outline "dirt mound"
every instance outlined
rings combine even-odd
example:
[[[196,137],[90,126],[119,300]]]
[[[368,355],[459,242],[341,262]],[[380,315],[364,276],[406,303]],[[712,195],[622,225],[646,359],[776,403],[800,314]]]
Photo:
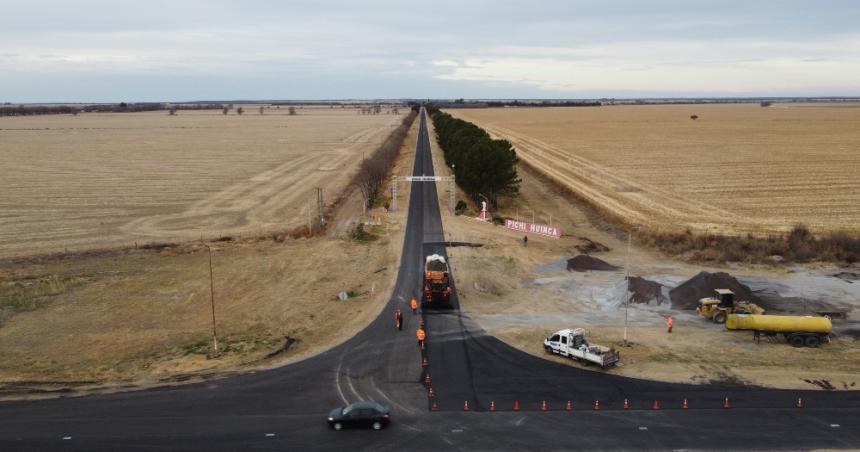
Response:
[[[735,294],[735,300],[742,301],[746,300],[758,303],[760,301],[758,297],[754,295],[749,287],[739,282],[736,278],[725,272],[711,273],[702,271],[698,274],[669,292],[673,308],[680,309],[695,309],[698,305],[698,299],[712,296],[714,289],[723,288],[732,290]]]
[[[663,286],[659,283],[635,276],[630,278],[629,283],[629,290],[631,293],[630,301],[634,303],[640,303],[647,304],[652,303],[659,305],[667,301],[668,301],[663,293]]]
[[[586,255],[577,255],[567,261],[567,270],[580,272],[591,271],[611,271],[616,270],[619,268],[602,260],[601,259]]]
[[[609,247],[606,246],[601,243],[591,240],[586,237],[579,237],[581,244],[575,245],[575,248],[581,253],[585,254],[589,254],[610,251]]]

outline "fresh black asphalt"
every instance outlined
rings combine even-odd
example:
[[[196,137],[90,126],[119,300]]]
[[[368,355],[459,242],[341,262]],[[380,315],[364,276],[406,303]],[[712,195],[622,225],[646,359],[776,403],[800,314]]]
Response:
[[[425,309],[420,316],[409,313],[408,301],[420,294],[423,257],[432,253],[447,254],[435,184],[418,181],[412,185],[401,266],[392,297],[382,314],[354,338],[324,353],[292,365],[199,384],[117,394],[38,401],[0,403],[0,451],[34,450],[92,451],[291,450],[399,450],[460,449],[469,450],[668,449],[771,449],[860,448],[860,394],[856,391],[792,391],[730,386],[671,384],[625,378],[558,364],[520,352],[487,335],[460,312],[455,289],[451,309]],[[368,398],[393,407],[392,424],[384,431],[331,431],[324,420],[331,407]],[[433,175],[428,134],[423,111],[413,175]],[[428,332],[427,350],[419,350],[414,332],[423,318]],[[394,329],[393,312],[397,307],[406,313],[403,332]],[[428,386],[434,388],[435,398],[427,398]],[[425,371],[431,375],[431,384],[424,383]],[[799,396],[806,407],[794,407]],[[660,403],[660,410],[652,410],[654,399]],[[685,397],[690,409],[680,408]],[[567,400],[572,402],[572,411],[566,411]],[[456,251],[451,258],[456,273]],[[626,397],[632,408],[622,408]],[[434,400],[439,411],[430,411]],[[598,399],[601,410],[592,409]],[[722,408],[727,397],[731,407]],[[540,410],[546,400],[548,412]],[[521,411],[512,411],[516,401]],[[462,411],[468,401],[470,412]]]

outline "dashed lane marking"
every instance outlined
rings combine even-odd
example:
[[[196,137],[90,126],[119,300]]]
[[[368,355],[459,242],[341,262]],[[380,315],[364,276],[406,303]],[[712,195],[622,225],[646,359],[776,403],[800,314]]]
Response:
[[[274,437],[275,435],[275,433],[266,433],[265,436],[268,437]]]
[[[840,424],[830,424],[830,427],[833,428],[839,428],[840,426]]]
[[[637,428],[641,431],[647,431],[649,427],[641,426]]]
[[[62,440],[70,440],[73,438],[70,436],[66,436],[62,437]]]

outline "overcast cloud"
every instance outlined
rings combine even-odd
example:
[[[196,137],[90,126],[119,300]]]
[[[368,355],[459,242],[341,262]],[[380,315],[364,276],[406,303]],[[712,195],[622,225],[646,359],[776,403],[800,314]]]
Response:
[[[860,2],[855,1],[558,1],[424,1],[420,2],[344,1],[39,1],[0,1],[0,102],[101,101],[173,101],[207,99],[304,99],[425,97],[510,98],[514,97],[553,98],[705,96],[860,96]]]

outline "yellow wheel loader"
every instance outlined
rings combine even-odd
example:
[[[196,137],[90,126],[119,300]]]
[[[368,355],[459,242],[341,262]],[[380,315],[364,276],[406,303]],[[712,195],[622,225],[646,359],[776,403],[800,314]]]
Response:
[[[704,317],[710,319],[716,323],[721,324],[725,323],[729,314],[765,314],[765,310],[759,306],[748,301],[735,301],[733,291],[726,289],[716,289],[713,297],[700,299],[697,311]]]

